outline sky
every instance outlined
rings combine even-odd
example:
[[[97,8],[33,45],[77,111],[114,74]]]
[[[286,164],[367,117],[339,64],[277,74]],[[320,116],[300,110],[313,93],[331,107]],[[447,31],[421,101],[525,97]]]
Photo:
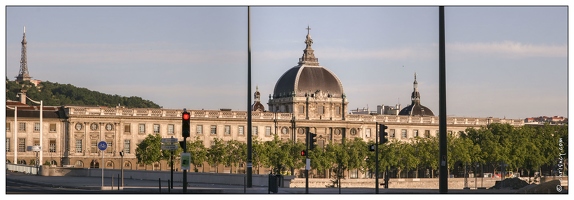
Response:
[[[257,86],[261,94],[261,100],[267,109],[268,98],[282,74],[296,65],[303,52],[308,25],[316,56],[321,65],[335,73],[341,81],[351,109],[364,108],[375,111],[377,104],[409,106],[415,72],[422,104],[439,115],[438,7],[434,5],[352,6],[252,6],[249,10],[251,41],[248,45],[248,8],[243,5],[217,6],[9,6],[15,3],[7,3],[5,10],[5,76],[12,81],[18,75],[23,30],[26,26],[27,52],[29,73],[34,79],[73,85],[108,94],[124,96],[138,96],[170,109],[214,109],[229,108],[243,111],[247,109],[248,46],[251,51],[252,94]],[[568,116],[568,8],[566,2],[557,4],[567,6],[445,6],[447,116],[490,117],[519,119],[541,116]]]

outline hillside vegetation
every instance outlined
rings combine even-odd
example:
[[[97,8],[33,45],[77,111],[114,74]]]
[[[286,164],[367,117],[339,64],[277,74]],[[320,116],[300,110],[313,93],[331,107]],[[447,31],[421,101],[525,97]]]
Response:
[[[152,101],[146,100],[136,96],[127,97],[123,96],[106,94],[84,88],[80,88],[70,84],[60,84],[47,81],[45,82],[41,82],[36,88],[32,83],[28,82],[19,83],[15,81],[10,81],[6,78],[6,100],[20,100],[17,96],[21,89],[26,89],[27,96],[34,100],[38,101],[42,100],[44,105],[49,106],[71,105],[88,106],[105,106],[114,107],[119,105],[131,108],[160,108],[160,106]],[[36,105],[31,102],[27,101],[29,105]]]

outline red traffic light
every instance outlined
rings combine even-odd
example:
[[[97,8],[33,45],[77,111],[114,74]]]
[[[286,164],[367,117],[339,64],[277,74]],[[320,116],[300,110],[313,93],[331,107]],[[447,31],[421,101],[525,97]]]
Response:
[[[182,119],[185,120],[189,120],[190,118],[190,114],[188,113],[183,113],[182,115]]]
[[[301,156],[306,156],[306,151],[304,150],[301,151]]]

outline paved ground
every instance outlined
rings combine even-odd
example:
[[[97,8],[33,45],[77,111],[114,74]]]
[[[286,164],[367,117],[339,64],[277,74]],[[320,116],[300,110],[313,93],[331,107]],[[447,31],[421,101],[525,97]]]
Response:
[[[117,179],[112,180],[111,178],[104,178],[103,182],[104,186],[102,188],[102,179],[99,177],[77,177],[45,176],[29,175],[21,173],[6,172],[6,177],[7,181],[13,181],[31,184],[37,184],[46,187],[53,187],[89,190],[96,194],[124,193],[141,194],[146,194],[150,193],[157,194],[166,194],[170,193],[177,194],[183,194],[182,182],[174,182],[174,188],[169,190],[167,180],[158,181],[131,179],[124,179],[124,186],[118,189],[118,184]],[[199,184],[197,183],[191,183],[187,188],[187,193],[216,194],[268,194],[268,187],[260,187],[244,188],[243,186],[229,185]],[[308,193],[313,194],[375,194],[375,188],[339,188],[309,188]],[[379,188],[379,194],[439,194],[438,189],[389,189]],[[488,190],[484,189],[480,190],[461,190],[463,189],[454,190],[450,189],[447,194],[514,194],[517,190]],[[305,188],[278,188],[278,194],[306,194]]]

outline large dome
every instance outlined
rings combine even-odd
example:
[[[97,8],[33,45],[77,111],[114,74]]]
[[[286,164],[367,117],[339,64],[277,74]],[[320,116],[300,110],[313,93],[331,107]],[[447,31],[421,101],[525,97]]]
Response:
[[[321,92],[331,97],[341,98],[343,94],[343,88],[341,82],[333,72],[319,65],[318,60],[314,54],[314,50],[311,48],[313,41],[308,31],[305,42],[306,47],[303,51],[303,56],[299,60],[298,65],[285,72],[279,79],[276,84],[274,89],[273,98],[291,97],[293,96],[300,97],[304,97],[306,93],[314,93]]]
[[[343,88],[341,83],[337,76],[329,70],[321,66],[315,66],[299,65],[290,69],[281,76],[277,82],[274,89],[273,97],[277,98],[293,96],[301,97],[305,96],[305,93],[313,93],[320,91],[331,95],[331,97],[336,97],[341,98],[343,92]]]

